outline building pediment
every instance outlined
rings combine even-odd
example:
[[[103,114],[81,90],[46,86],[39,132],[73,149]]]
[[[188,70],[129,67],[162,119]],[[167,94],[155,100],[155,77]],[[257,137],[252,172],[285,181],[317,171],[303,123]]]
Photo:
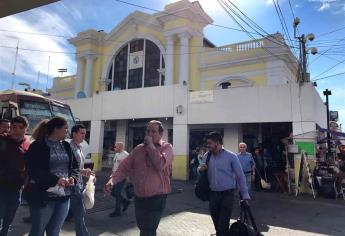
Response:
[[[153,29],[157,31],[161,31],[163,30],[163,26],[156,18],[151,15],[141,12],[137,11],[129,15],[121,22],[105,37],[105,41],[111,41],[111,39],[116,38],[124,32],[129,29],[133,29],[136,31],[137,27],[140,25]]]
[[[213,19],[208,15],[206,13],[201,6],[199,2],[195,1],[196,2],[191,2],[188,0],[182,0],[177,2],[166,5],[164,11],[159,13],[155,14],[160,21],[165,22],[166,22],[180,18],[187,19],[191,21],[192,22],[197,22],[203,27],[213,22]]]

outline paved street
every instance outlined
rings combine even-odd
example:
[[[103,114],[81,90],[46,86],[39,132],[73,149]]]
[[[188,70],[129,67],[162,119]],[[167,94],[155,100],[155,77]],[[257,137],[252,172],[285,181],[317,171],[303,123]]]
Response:
[[[315,200],[308,196],[301,196],[295,197],[280,193],[255,193],[254,198],[251,202],[253,212],[256,218],[263,235],[281,236],[290,235],[337,235],[341,236],[345,235],[344,218],[345,220],[345,201],[341,199],[336,200],[319,198]],[[208,214],[207,204],[200,201],[194,196],[192,183],[178,182],[174,182],[174,192],[168,197],[167,206],[158,230],[158,234],[163,236],[168,235],[180,236],[193,235],[209,235],[214,233],[213,225]],[[126,213],[119,218],[109,218],[108,215],[112,210],[113,201],[111,197],[105,197],[99,188],[96,195],[96,207],[87,213],[87,224],[90,231],[91,235],[130,235],[138,235],[138,230],[135,223],[134,212],[132,204]],[[21,217],[28,215],[28,206],[22,206],[17,213],[11,234],[12,236],[24,235],[28,232],[30,225],[21,222]],[[61,235],[69,236],[74,235],[72,222],[69,222],[64,225]],[[233,220],[238,216],[238,205],[233,214]]]

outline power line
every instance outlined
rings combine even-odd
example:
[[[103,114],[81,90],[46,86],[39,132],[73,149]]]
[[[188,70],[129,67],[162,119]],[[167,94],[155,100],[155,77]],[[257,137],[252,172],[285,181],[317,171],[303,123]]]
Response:
[[[342,61],[335,58],[331,57],[327,55],[322,55],[329,59],[339,62],[340,62]]]
[[[238,26],[244,30],[246,29],[236,20],[236,19],[229,11],[229,10],[234,13],[237,17],[249,27],[255,31],[260,34],[256,29],[247,22],[229,5],[224,1],[226,0],[217,0],[218,2],[225,11],[235,22]],[[244,13],[234,4],[229,0],[227,1],[233,6],[249,21],[258,28],[265,32],[265,31],[252,20]],[[273,54],[270,50],[264,48],[265,51],[269,54],[276,58],[285,62],[285,63],[296,64],[295,62],[291,61],[292,60],[288,57],[289,58],[289,62],[285,59]],[[250,34],[251,33],[247,31],[248,36],[254,40],[257,40]],[[283,43],[281,43],[279,44],[286,47],[287,45]],[[275,41],[269,40],[273,42],[274,43],[278,43]]]
[[[165,15],[170,15],[175,16],[181,18],[185,18],[178,15],[171,13],[170,13],[156,9],[148,7],[143,6],[138,4],[131,3],[126,1],[119,0],[115,0],[113,1],[119,2],[124,4],[133,6],[144,9],[149,10],[155,12],[161,13]],[[211,23],[209,24],[216,27],[223,28],[233,30],[241,32],[243,32],[243,30],[238,29],[227,26]],[[255,32],[251,32],[251,33],[256,34]]]
[[[44,50],[38,49],[34,49],[24,48],[18,47],[18,50],[35,52],[44,53],[60,54],[73,55],[83,55],[84,53],[85,52],[75,53],[77,52],[59,51]],[[187,54],[190,55],[208,53],[206,52],[201,51],[199,52],[194,52],[182,53],[177,53],[167,54],[161,53],[164,55],[183,55]],[[93,53],[93,55],[100,56],[105,56],[109,57],[116,56],[113,54],[95,53]],[[0,45],[0,48],[13,49],[17,49],[17,47],[10,46]],[[231,52],[219,50],[215,50],[215,51],[227,53],[233,53]],[[263,54],[262,56],[254,57],[256,58],[260,58],[260,57],[264,58],[265,57]],[[143,57],[144,56],[147,54],[143,53]],[[287,62],[285,63],[289,63],[291,62]],[[262,48],[263,50],[264,49],[266,48]],[[217,48],[215,49],[220,49],[218,48]],[[276,55],[274,56],[279,56],[277,55]],[[261,49],[261,48],[257,48],[260,49]]]
[[[332,33],[343,30],[344,28],[345,30],[345,26],[343,27],[341,27],[337,29],[324,33],[317,36],[317,38],[320,38],[326,35],[332,34]]]
[[[311,64],[315,62],[317,60],[323,55],[327,52],[331,50],[332,48],[333,47],[338,45],[341,43],[336,43],[338,44],[334,44],[331,46],[326,50],[322,53],[320,54],[312,61],[309,63]],[[345,36],[342,40],[338,40],[342,42],[343,39],[344,41],[345,38]]]
[[[317,79],[313,79],[313,81],[316,81],[325,79],[333,77],[340,75],[341,75],[345,74],[345,72],[341,72],[341,73],[334,74],[324,77],[319,78]]]
[[[294,45],[293,45],[288,28],[283,14],[280,7],[278,0],[277,1],[273,0],[278,17],[283,29],[283,32],[285,32],[286,36],[291,48],[293,48]],[[297,53],[295,49],[294,48],[293,50],[296,55]]]
[[[222,1],[225,6],[229,9],[244,23],[253,30],[254,30],[256,34],[258,34],[263,37],[275,44],[282,46],[286,46],[285,44],[277,40],[273,37],[266,31],[261,27],[254,21],[249,17],[242,11],[233,3],[229,0],[227,1],[239,12],[245,17],[246,21],[234,10],[232,9],[230,5],[229,5],[224,1]],[[252,32],[245,30],[247,34],[251,34]],[[248,20],[253,26],[250,25],[246,20]],[[251,35],[250,36],[251,38],[255,38]],[[226,13],[230,14],[229,12]]]
[[[313,78],[315,79],[320,76],[326,73],[339,65],[345,62],[345,60],[343,60],[339,62],[333,66],[329,68],[323,72]]]

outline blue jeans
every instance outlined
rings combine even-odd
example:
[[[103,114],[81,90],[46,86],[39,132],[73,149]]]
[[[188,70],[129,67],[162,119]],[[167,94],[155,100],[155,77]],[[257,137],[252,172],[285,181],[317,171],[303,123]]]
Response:
[[[27,236],[44,236],[45,231],[47,236],[59,236],[62,227],[66,217],[67,216],[70,203],[70,199],[68,198],[63,200],[49,201],[45,207],[30,206],[30,212],[32,220],[32,223],[29,235]]]
[[[2,225],[0,233],[0,236],[6,236],[8,232],[10,226],[15,216],[15,214],[20,204],[21,194],[20,190],[16,191],[14,191],[2,190],[4,189],[0,190],[0,223],[2,220]]]
[[[86,212],[83,200],[83,196],[81,191],[79,187],[76,186],[74,192],[71,196],[70,201],[70,205],[71,209],[74,219],[75,226],[76,236],[89,236],[89,233],[85,224],[85,214]]]

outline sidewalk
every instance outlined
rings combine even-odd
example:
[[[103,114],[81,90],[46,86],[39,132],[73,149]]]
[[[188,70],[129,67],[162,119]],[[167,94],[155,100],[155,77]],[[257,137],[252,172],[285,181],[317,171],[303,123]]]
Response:
[[[337,235],[341,236],[345,235],[344,218],[345,220],[345,200],[338,200],[318,198],[314,200],[311,196],[300,196],[296,197],[280,193],[273,193],[255,192],[253,199],[250,203],[258,225],[263,234],[271,236],[299,235],[303,236],[316,235]],[[166,209],[158,230],[158,235],[165,236],[171,235],[182,236],[194,236],[209,235],[215,232],[208,211],[207,203],[199,201],[194,195],[194,188],[192,183],[174,181],[173,186],[175,191],[168,197]],[[118,218],[109,218],[108,214],[113,211],[114,200],[108,196],[106,198],[101,190],[105,179],[102,181],[100,175],[96,195],[96,204],[94,208],[88,212],[86,219],[87,225],[92,236],[97,235],[118,235],[125,236],[140,235],[136,226],[133,206],[131,205],[126,213]],[[21,206],[17,213],[10,235],[17,236],[24,235],[28,232],[30,225],[22,223],[21,218],[28,215],[28,206]],[[64,225],[61,235],[68,236],[75,235],[73,222],[69,222]],[[239,213],[239,208],[236,204],[233,214],[233,220],[236,219]]]

